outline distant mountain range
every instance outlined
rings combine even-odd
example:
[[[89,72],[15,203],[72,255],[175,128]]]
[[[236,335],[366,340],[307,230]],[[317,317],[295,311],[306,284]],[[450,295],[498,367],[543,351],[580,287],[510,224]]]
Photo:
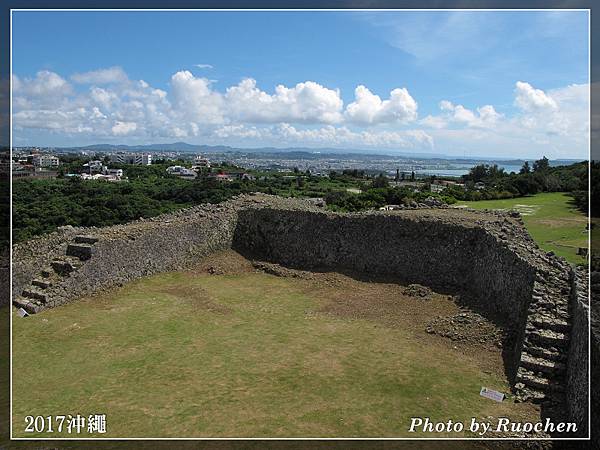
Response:
[[[291,147],[287,148],[266,147],[256,148],[239,148],[228,146],[218,145],[216,146],[193,144],[182,142],[176,142],[174,143],[137,145],[114,144],[95,144],[86,146],[72,147],[64,147],[60,150],[69,151],[80,151],[78,150],[113,152],[123,151],[134,152],[161,151],[173,151],[195,153],[218,153],[231,152],[254,153],[288,153],[335,154],[373,154],[371,151],[354,149]],[[389,151],[389,153],[380,153],[380,155],[391,156],[421,157],[428,158],[445,158],[446,156],[442,154]]]
[[[291,156],[310,159],[323,157],[329,154],[339,156],[359,156],[376,159],[389,157],[406,158],[419,158],[431,160],[459,161],[464,163],[499,162],[518,165],[523,163],[526,159],[474,156],[460,157],[434,153],[403,152],[390,150],[385,153],[376,153],[366,150],[330,148],[310,148],[300,147],[278,148],[272,147],[250,148],[239,148],[221,145],[213,146],[209,145],[191,144],[183,142],[165,143],[139,145],[111,144],[95,144],[86,146],[70,147],[63,147],[59,150],[66,151],[129,152],[149,152],[153,151],[164,152],[209,153],[241,153],[264,154],[283,154]],[[582,160],[578,159],[561,159],[552,161],[554,165],[570,164]]]

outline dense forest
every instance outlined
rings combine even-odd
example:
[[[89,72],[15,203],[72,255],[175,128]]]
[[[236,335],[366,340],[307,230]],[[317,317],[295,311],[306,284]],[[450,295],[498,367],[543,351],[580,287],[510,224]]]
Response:
[[[197,182],[167,178],[150,177],[119,183],[110,183],[102,181],[84,181],[78,178],[67,179],[18,181],[13,184],[13,240],[17,242],[39,234],[49,232],[62,225],[85,226],[103,226],[126,222],[143,217],[151,217],[198,203],[219,203],[238,193],[250,191],[249,186],[236,182],[219,185],[216,181],[204,180]]]

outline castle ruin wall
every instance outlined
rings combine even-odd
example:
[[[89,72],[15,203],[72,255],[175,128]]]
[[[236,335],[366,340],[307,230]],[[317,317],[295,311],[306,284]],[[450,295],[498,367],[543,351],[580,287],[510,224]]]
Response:
[[[153,218],[106,228],[64,228],[52,234],[15,245],[13,249],[13,303],[36,307],[34,312],[72,301],[80,297],[102,292],[144,276],[170,271],[191,268],[199,259],[216,251],[231,248],[247,256],[301,269],[345,271],[374,278],[386,277],[398,282],[423,284],[460,297],[489,318],[514,334],[511,346],[502,348],[509,378],[531,385],[546,383],[551,390],[560,379],[541,380],[530,367],[541,364],[526,353],[568,341],[567,381],[568,413],[580,423],[587,421],[586,389],[582,359],[586,354],[584,326],[588,312],[574,300],[573,288],[569,284],[571,270],[568,264],[538,248],[524,228],[520,217],[505,213],[450,209],[438,210],[434,209],[346,214],[327,212],[307,202],[264,195],[239,197],[219,205],[202,205]],[[65,259],[65,253],[83,234],[92,237],[95,243],[88,246],[91,254],[66,276],[55,280],[42,292],[38,287],[44,280],[33,280],[59,257]],[[573,318],[573,339],[547,330],[571,325],[562,323],[569,303]],[[537,329],[539,321],[548,319],[552,322]]]
[[[469,223],[452,223],[440,221],[432,217],[397,214],[345,215],[286,210],[276,210],[265,208],[240,211],[233,245],[235,249],[255,257],[295,268],[347,270],[360,273],[389,276],[400,282],[421,284],[454,293],[458,291],[470,294],[492,314],[506,325],[521,325],[531,296],[536,270],[527,260],[521,258],[483,228]]]
[[[571,303],[572,326],[567,368],[567,389],[566,396],[568,412],[571,420],[579,424],[578,436],[583,437],[588,435],[588,403],[590,387],[589,382],[589,348],[590,340],[589,327],[590,313],[588,297],[588,282],[586,270],[573,270],[572,276]],[[597,357],[599,349],[597,344],[592,353]]]
[[[13,250],[13,297],[20,295],[31,280],[54,260],[64,256],[68,245],[78,235],[90,235],[99,240],[93,245],[92,257],[51,289],[51,297],[47,303],[48,307],[58,306],[83,296],[94,294],[145,276],[170,271],[186,269],[194,265],[199,259],[216,251],[231,248],[236,216],[234,209],[204,204],[202,208],[193,208],[151,219],[137,221],[129,224],[103,228],[77,228],[65,227],[58,232],[17,245]]]

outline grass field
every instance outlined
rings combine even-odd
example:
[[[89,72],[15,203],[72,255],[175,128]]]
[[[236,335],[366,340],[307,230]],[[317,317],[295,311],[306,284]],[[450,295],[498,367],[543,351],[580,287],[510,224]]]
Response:
[[[577,254],[578,247],[588,247],[588,234],[586,230],[587,217],[572,205],[571,197],[564,193],[542,193],[532,196],[512,199],[465,202],[458,203],[476,209],[494,209],[515,210],[520,211],[527,228],[533,238],[541,248],[547,251],[552,251],[556,254],[563,257],[569,262],[577,264],[583,264],[587,261]]]
[[[537,420],[540,412],[530,404],[498,403],[478,396],[482,385],[507,392],[508,386],[501,368],[492,369],[481,362],[499,357],[499,352],[461,351],[448,340],[427,334],[419,323],[428,312],[418,304],[412,313],[405,312],[395,290],[353,280],[344,284],[312,286],[310,282],[251,272],[226,275],[210,275],[194,273],[170,273],[139,280],[107,294],[54,309],[23,319],[13,315],[13,428],[15,436],[33,436],[23,432],[25,415],[106,414],[108,437],[280,436],[406,436],[411,416],[425,416],[439,420],[508,416],[516,420]],[[379,294],[393,310],[380,321],[361,315],[337,315],[327,311],[332,302],[354,295],[354,303],[368,305]],[[455,307],[445,295],[429,302],[432,311]],[[395,326],[386,320],[391,316],[399,318]]]

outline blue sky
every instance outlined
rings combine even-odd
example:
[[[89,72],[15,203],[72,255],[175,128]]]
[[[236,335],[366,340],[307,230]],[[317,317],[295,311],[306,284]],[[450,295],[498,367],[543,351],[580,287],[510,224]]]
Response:
[[[140,143],[182,141],[248,147],[272,146],[334,147],[442,153],[456,155],[587,157],[589,125],[587,115],[588,51],[588,12],[307,12],[13,12],[13,93],[14,145],[78,145],[101,142]]]

